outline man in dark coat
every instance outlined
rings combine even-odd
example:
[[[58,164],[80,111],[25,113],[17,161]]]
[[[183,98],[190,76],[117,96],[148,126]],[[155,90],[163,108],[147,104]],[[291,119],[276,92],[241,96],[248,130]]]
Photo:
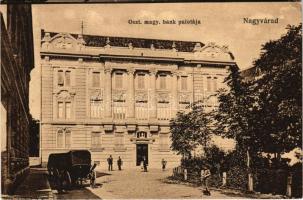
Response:
[[[119,155],[117,162],[118,168],[120,171],[121,169],[122,163],[123,163],[121,158],[120,157]]]
[[[166,167],[167,161],[163,159],[162,159],[161,163],[162,165],[162,169],[164,172]]]
[[[108,169],[109,171],[113,171],[113,159],[111,155],[110,154],[109,158],[107,158],[108,165]]]

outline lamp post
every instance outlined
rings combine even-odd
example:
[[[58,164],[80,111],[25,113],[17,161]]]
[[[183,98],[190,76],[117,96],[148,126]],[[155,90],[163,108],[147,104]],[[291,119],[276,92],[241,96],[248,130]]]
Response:
[[[250,158],[249,147],[247,144],[247,153],[246,151],[247,157],[247,161],[248,177],[248,191],[253,191],[253,179],[250,167]],[[248,141],[250,138],[250,136],[245,136],[242,138],[246,141]],[[248,142],[247,143],[248,145]]]

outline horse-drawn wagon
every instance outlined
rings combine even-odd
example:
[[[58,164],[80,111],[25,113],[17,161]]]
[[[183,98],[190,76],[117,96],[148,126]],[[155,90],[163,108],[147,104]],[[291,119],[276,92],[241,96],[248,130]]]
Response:
[[[68,189],[72,186],[83,182],[90,179],[91,183],[95,180],[95,175],[94,170],[96,166],[95,163],[92,167],[91,162],[91,153],[87,150],[72,150],[66,153],[58,153],[50,154],[49,156],[47,168],[50,176],[54,182],[58,184],[60,188]]]

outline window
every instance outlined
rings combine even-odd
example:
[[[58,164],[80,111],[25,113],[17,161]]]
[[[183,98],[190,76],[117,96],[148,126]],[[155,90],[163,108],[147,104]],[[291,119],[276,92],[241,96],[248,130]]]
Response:
[[[57,134],[57,147],[59,148],[63,148],[64,146],[64,134],[62,130],[59,130]]]
[[[137,138],[147,138],[147,134],[148,133],[144,132],[140,131],[142,132],[137,132],[136,136],[137,134]]]
[[[66,102],[65,105],[65,109],[66,109],[65,113],[65,117],[66,119],[70,119],[71,117],[71,103],[70,102]]]
[[[217,77],[214,77],[213,80],[213,91],[217,91],[217,79],[218,81]]]
[[[138,89],[144,89],[145,87],[145,74],[138,74]]]
[[[93,72],[92,81],[93,81],[92,84],[93,87],[100,87],[100,72]]]
[[[71,72],[70,71],[66,71],[65,74],[66,86],[70,86],[71,84],[71,75],[70,77]]]
[[[124,148],[124,135],[122,134],[117,134],[115,138],[115,144],[116,148]]]
[[[113,102],[113,118],[117,120],[122,120],[126,118],[126,112],[127,108],[125,102]]]
[[[58,84],[59,86],[63,86],[64,84],[64,75],[62,70],[59,70],[58,73]]]
[[[101,133],[99,132],[92,132],[91,139],[91,147],[93,148],[97,148],[101,147]]]
[[[91,105],[91,110],[90,114],[91,112],[91,117],[94,118],[101,118],[102,116],[102,109],[103,111],[102,105],[102,101],[98,99],[94,99],[90,101]]]
[[[63,118],[63,102],[58,102],[58,118]]]
[[[169,150],[169,138],[167,134],[162,134],[164,135],[160,135],[159,138],[159,149],[165,151]]]
[[[71,146],[71,132],[68,130],[66,130],[65,133],[65,146],[66,148],[70,148]]]
[[[148,103],[146,102],[138,102],[137,100],[135,109],[136,119],[139,120],[148,120],[149,116]]]
[[[115,88],[118,89],[122,89],[123,81],[123,73],[116,73],[115,76]]]
[[[210,93],[211,89],[211,77],[207,77],[207,91],[209,91]]]
[[[57,82],[58,86],[62,87],[64,86],[68,87],[71,86],[71,71],[69,70],[58,70],[57,75]]]
[[[71,102],[58,102],[58,118],[61,119],[70,119],[71,117]]]
[[[70,130],[66,130],[62,129],[64,130],[59,130],[57,133],[57,148],[70,148],[71,146],[71,132]]]
[[[157,106],[157,116],[158,120],[170,120],[171,118],[171,108],[169,102],[165,102],[163,103],[158,103]]]
[[[181,76],[181,90],[186,91],[187,89],[187,77],[185,76]]]
[[[161,75],[159,76],[160,82],[160,89],[166,89],[166,75]]]

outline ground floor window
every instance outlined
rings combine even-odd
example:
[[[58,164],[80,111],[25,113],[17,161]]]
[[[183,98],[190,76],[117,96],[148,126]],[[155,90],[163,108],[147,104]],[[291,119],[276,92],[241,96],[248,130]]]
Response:
[[[99,132],[92,132],[91,137],[91,147],[94,148],[100,148],[101,146],[101,133]]]
[[[165,151],[169,150],[169,138],[168,134],[160,134],[159,139],[159,150],[161,151]]]
[[[121,150],[124,149],[125,140],[124,135],[123,133],[118,133],[120,134],[116,134],[115,137],[115,149]]]
[[[69,130],[60,129],[59,131],[58,129],[57,136],[57,148],[70,148],[71,146],[71,131]]]

